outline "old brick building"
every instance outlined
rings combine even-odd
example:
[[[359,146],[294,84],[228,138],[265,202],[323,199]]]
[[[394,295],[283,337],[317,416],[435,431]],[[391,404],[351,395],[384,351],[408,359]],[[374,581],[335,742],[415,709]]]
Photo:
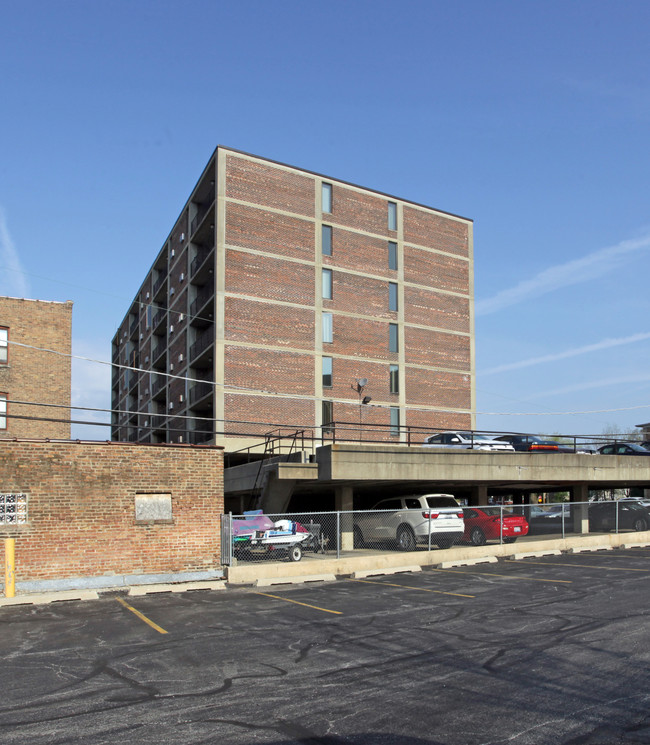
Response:
[[[72,302],[65,303],[5,297],[0,297],[0,437],[37,438],[58,438],[65,439],[70,437],[70,423],[49,420],[70,420],[71,386],[71,340]],[[50,404],[38,406],[27,404]]]
[[[405,427],[471,427],[474,423],[473,287],[473,241],[471,220],[331,178],[219,146],[212,156],[113,339],[112,439],[146,442],[217,442],[232,448],[278,426],[321,428],[331,422],[362,422],[375,439],[405,439]],[[372,402],[361,411],[355,381],[365,378]]]

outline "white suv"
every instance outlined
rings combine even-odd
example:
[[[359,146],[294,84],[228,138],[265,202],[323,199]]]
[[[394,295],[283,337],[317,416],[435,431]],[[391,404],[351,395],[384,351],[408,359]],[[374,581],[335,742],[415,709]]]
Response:
[[[354,513],[354,541],[357,548],[366,544],[387,541],[397,544],[398,549],[404,551],[414,551],[418,543],[429,544],[429,535],[431,544],[446,549],[460,540],[464,532],[463,509],[451,494],[427,494],[391,498],[380,501],[370,511]]]

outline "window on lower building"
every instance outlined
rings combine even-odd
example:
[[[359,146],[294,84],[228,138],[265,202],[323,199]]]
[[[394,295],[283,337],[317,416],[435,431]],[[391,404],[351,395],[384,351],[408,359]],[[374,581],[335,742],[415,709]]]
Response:
[[[333,295],[333,284],[332,269],[322,269],[322,295],[323,299],[332,299]]]
[[[398,329],[398,325],[394,323],[389,323],[389,352],[398,352],[399,350]]]
[[[8,360],[8,328],[0,328],[0,364],[7,364]]]
[[[397,230],[397,204],[393,202],[388,202],[388,230]]]
[[[322,400],[322,428],[323,432],[333,432],[334,430],[333,421],[334,423],[333,412],[333,401]]]
[[[333,343],[333,320],[332,313],[326,312],[322,312],[322,343]]]
[[[322,255],[332,256],[332,227],[328,225],[322,225]]]
[[[399,394],[399,365],[390,365],[389,379],[390,393],[393,394]]]
[[[389,269],[394,270],[398,270],[397,251],[397,243],[389,240],[388,245],[388,263]]]
[[[0,430],[5,430],[7,427],[7,395],[3,393],[0,393]]]
[[[400,409],[397,407],[390,407],[390,432],[391,436],[398,436],[400,433]]]
[[[27,494],[21,493],[0,493],[0,525],[4,525],[23,524],[27,522],[27,514],[28,498]]]
[[[398,311],[398,287],[397,283],[389,282],[389,311]]]
[[[332,372],[333,371],[332,358],[330,357],[322,357],[322,383],[323,387],[332,388],[332,381],[333,377]]]
[[[332,213],[332,184],[328,183],[322,183],[322,213]]]

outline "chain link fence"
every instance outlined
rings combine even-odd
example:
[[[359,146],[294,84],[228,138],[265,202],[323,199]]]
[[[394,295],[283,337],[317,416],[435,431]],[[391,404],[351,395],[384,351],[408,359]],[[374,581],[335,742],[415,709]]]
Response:
[[[402,502],[388,509],[342,512],[318,512],[271,514],[254,511],[238,515],[222,515],[222,564],[229,565],[239,562],[319,560],[353,555],[358,552],[415,551],[429,551],[456,546],[482,546],[486,544],[509,544],[513,542],[562,538],[574,534],[650,531],[650,501],[630,499],[527,505],[490,505],[454,508],[430,506],[408,507],[408,498],[401,498]]]

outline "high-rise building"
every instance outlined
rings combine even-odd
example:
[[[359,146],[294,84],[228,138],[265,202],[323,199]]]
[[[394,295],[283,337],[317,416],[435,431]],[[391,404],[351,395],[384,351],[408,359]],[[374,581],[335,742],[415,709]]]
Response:
[[[338,435],[350,430],[350,440],[368,431],[367,439],[404,440],[410,437],[405,427],[468,428],[474,424],[473,261],[472,220],[336,179],[219,146],[214,152],[113,339],[112,439],[146,442],[214,442],[235,449],[278,427],[326,429],[335,421]]]
[[[2,296],[0,300],[0,437],[70,439],[71,367],[71,340],[72,302],[54,302]]]

